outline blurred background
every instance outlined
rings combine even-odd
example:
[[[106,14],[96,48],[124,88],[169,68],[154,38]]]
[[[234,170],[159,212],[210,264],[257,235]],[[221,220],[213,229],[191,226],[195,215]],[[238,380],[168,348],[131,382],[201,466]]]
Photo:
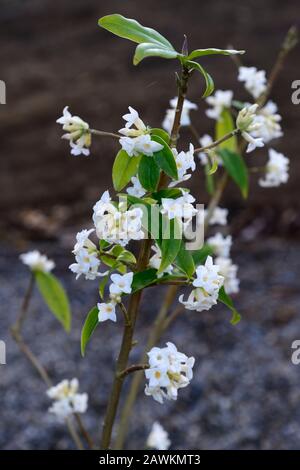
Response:
[[[48,405],[44,386],[10,338],[9,327],[16,317],[30,275],[18,260],[19,253],[35,247],[53,257],[57,264],[56,274],[61,278],[71,298],[74,318],[71,336],[67,338],[35,292],[24,334],[55,382],[78,375],[82,390],[90,393],[90,407],[86,417],[87,426],[94,434],[98,433],[112,376],[110,365],[116,356],[119,343],[120,326],[105,324],[96,332],[85,359],[80,359],[79,342],[81,326],[87,311],[97,302],[97,287],[92,282],[76,281],[68,270],[75,233],[90,224],[92,206],[106,188],[111,188],[111,168],[117,148],[115,142],[108,139],[94,139],[90,158],[71,158],[67,141],[60,140],[61,128],[55,123],[65,105],[97,129],[116,131],[122,126],[121,118],[129,104],[138,110],[146,123],[158,127],[163,119],[169,101],[176,93],[174,75],[177,65],[174,61],[147,59],[136,68],[132,64],[134,44],[111,35],[97,26],[98,17],[117,12],[159,30],[180,50],[184,34],[188,35],[190,49],[210,47],[245,49],[243,64],[270,71],[285,35],[291,24],[299,25],[300,6],[296,0],[235,1],[213,0],[209,2],[168,0],[164,1],[76,0],[2,0],[0,18],[0,79],[6,81],[7,105],[0,105],[1,146],[0,169],[0,277],[0,337],[7,343],[7,365],[0,366],[1,410],[0,447],[6,449],[30,449],[69,448],[73,445],[63,427],[57,424],[46,412]],[[220,448],[253,449],[300,448],[300,368],[291,363],[291,342],[300,338],[299,245],[300,224],[299,207],[299,123],[300,107],[291,103],[291,82],[300,78],[298,46],[288,58],[271,96],[279,107],[285,136],[271,145],[291,159],[290,181],[279,188],[261,189],[253,175],[249,199],[243,202],[238,191],[232,184],[227,190],[222,206],[230,209],[230,230],[235,240],[233,259],[239,266],[241,290],[235,301],[244,318],[237,327],[230,326],[228,313],[221,307],[199,314],[187,313],[177,321],[167,336],[188,354],[196,357],[195,378],[176,403],[162,406],[141,394],[135,410],[129,433],[127,448],[142,448],[154,419],[158,419],[170,434],[173,448]],[[238,82],[236,65],[228,57],[210,57],[203,61],[214,80],[217,89],[234,89],[236,99],[250,99]],[[200,100],[204,85],[200,77],[194,77],[187,97],[200,107],[193,115],[193,121],[200,134],[211,133],[213,123],[205,115],[206,105]],[[133,356],[137,358],[161,299],[148,293],[139,319],[138,344]],[[200,172],[193,179],[192,188],[199,202],[208,202]],[[262,150],[248,160],[266,162],[266,149]],[[181,131],[183,149],[191,139],[187,130]]]

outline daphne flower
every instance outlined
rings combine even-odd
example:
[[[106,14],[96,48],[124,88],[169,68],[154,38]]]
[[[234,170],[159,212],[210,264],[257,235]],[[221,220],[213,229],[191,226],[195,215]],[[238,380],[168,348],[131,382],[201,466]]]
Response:
[[[262,137],[254,137],[255,133],[259,133],[261,127],[261,123],[257,119],[257,115],[256,113],[259,105],[255,104],[254,105],[250,105],[243,108],[239,113],[236,122],[237,127],[241,132],[241,133],[244,138],[249,144],[246,151],[248,153],[254,150],[255,148],[264,146],[264,143]]]
[[[283,134],[280,123],[282,117],[277,113],[278,107],[273,101],[269,100],[266,105],[262,108],[258,110],[255,122],[260,124],[260,127],[255,131],[251,133],[255,137],[261,137],[265,143],[267,143],[274,139],[282,136]]]
[[[102,321],[110,320],[114,322],[116,322],[117,318],[116,319],[115,304],[114,302],[110,302],[108,303],[98,303],[97,306],[99,312],[98,314],[98,318],[99,322],[104,322]]]
[[[176,108],[177,104],[177,97],[174,98],[170,100],[170,104],[171,108],[167,109],[165,117],[162,126],[168,133],[171,133],[174,121]],[[198,109],[198,106],[194,103],[190,102],[189,100],[185,99],[183,106],[181,117],[180,124],[181,127],[188,126],[191,124],[190,115],[190,111]]]
[[[210,118],[217,120],[219,119],[224,108],[230,108],[231,106],[232,101],[233,97],[233,92],[230,90],[225,91],[219,90],[217,90],[213,96],[209,96],[206,100],[207,103],[212,106],[212,109],[210,109],[206,110],[206,115]]]
[[[90,234],[94,232],[94,229],[87,230],[85,229],[76,234],[76,243],[74,247],[73,251],[75,258],[76,263],[71,264],[69,268],[72,272],[76,274],[76,280],[83,274],[87,280],[93,280],[99,276],[103,276],[107,275],[107,272],[101,273],[98,271],[100,266],[100,261],[98,257],[98,253],[96,245],[89,239]]]
[[[260,179],[259,182],[260,186],[265,187],[276,187],[288,181],[289,175],[288,171],[289,169],[289,159],[282,154],[278,152],[271,148],[269,151],[269,159],[266,166],[266,173],[264,179]]]
[[[164,399],[168,399],[177,400],[178,389],[185,387],[189,384],[193,376],[192,370],[194,365],[194,358],[192,357],[188,358],[185,354],[179,352],[174,344],[169,342],[165,348],[153,348],[148,352],[149,364],[149,369],[145,370],[145,375],[149,382],[145,388],[145,394],[152,397],[162,404]]]
[[[127,153],[130,156],[136,156],[143,155],[152,156],[156,152],[163,149],[163,145],[159,143],[152,140],[150,134],[145,134],[134,138],[128,137],[120,137],[119,141],[122,147]]]
[[[154,254],[150,259],[149,262],[149,266],[153,268],[158,270],[161,264],[162,254],[161,256],[161,251],[159,247],[153,244],[152,249],[155,253]],[[162,273],[158,275],[158,277],[162,277],[165,273],[171,274],[173,270],[173,267],[171,263]]]
[[[148,130],[146,126],[142,120],[141,120],[137,111],[130,106],[128,108],[130,113],[123,115],[123,119],[126,121],[125,128],[120,129],[119,132],[120,133],[128,137],[136,137],[140,135],[145,134]]]
[[[184,305],[187,310],[197,311],[200,312],[206,310],[210,310],[213,305],[217,304],[218,296],[217,292],[215,292],[211,295],[210,295],[200,288],[197,288],[192,290],[185,302],[184,298],[183,294],[179,296],[179,302]]]
[[[227,294],[233,294],[239,292],[239,280],[237,277],[237,272],[238,268],[237,265],[233,264],[231,258],[217,257],[215,261],[218,266],[219,266],[219,270],[220,274],[224,277],[224,287]]]
[[[111,279],[112,283],[109,288],[111,296],[119,296],[122,294],[130,294],[132,290],[132,286],[131,288],[133,278],[133,274],[134,273],[130,272],[123,275],[117,274],[113,274],[111,275]]]
[[[178,180],[174,181],[169,184],[169,187],[173,187],[178,184],[188,180],[192,176],[186,172],[190,169],[194,171],[196,167],[194,159],[194,147],[191,143],[187,152],[182,151],[178,153],[179,152],[175,149],[172,150],[173,152],[177,168],[178,176]]]
[[[231,235],[225,236],[227,237],[224,236],[219,232],[213,236],[207,239],[208,246],[209,245],[213,247],[214,253],[218,256],[224,257],[228,257],[229,255],[232,244],[232,239]]]
[[[59,118],[56,122],[62,125],[64,131],[68,131],[61,137],[68,140],[72,149],[70,154],[77,155],[83,154],[88,156],[90,152],[89,148],[91,144],[91,135],[90,131],[89,124],[84,121],[78,116],[72,116],[68,109],[68,106],[66,106],[63,111],[63,116]]]
[[[214,224],[221,225],[227,225],[227,223],[228,209],[224,208],[216,207],[213,211],[209,221],[209,225],[216,225]],[[207,210],[205,210],[205,217],[207,217]]]
[[[48,397],[54,400],[53,405],[49,408],[49,412],[55,414],[59,419],[63,420],[67,418],[74,413],[84,413],[87,409],[88,396],[86,393],[82,394],[76,393],[78,392],[79,384],[77,379],[72,379],[71,381],[65,380],[47,390]]]
[[[193,207],[192,203],[195,202],[195,198],[186,192],[183,196],[176,199],[168,198],[162,198],[162,206],[161,213],[166,214],[170,221],[175,218],[182,218],[186,220],[190,220],[190,219],[199,212]]]
[[[45,272],[49,272],[53,270],[55,266],[55,262],[49,259],[48,259],[46,255],[42,255],[38,250],[34,250],[20,255],[20,258],[23,263],[29,267],[32,271],[36,270]]]
[[[129,195],[137,197],[141,197],[145,195],[146,191],[145,190],[142,186],[138,178],[139,177],[134,176],[131,178],[131,182],[133,186],[128,187],[126,190],[126,191]]]
[[[249,67],[241,66],[239,69],[238,81],[244,82],[246,90],[256,99],[263,93],[266,91],[267,85],[266,72],[263,70],[258,71],[256,67]]]
[[[208,256],[206,260],[205,265],[201,265],[197,267],[196,272],[196,277],[193,282],[193,286],[199,288],[203,289],[207,294],[212,295],[216,292],[218,292],[220,288],[224,282],[224,277],[220,275],[220,269],[218,264],[214,264],[211,256]]]
[[[168,434],[164,429],[158,422],[154,422],[146,443],[149,448],[152,448],[158,450],[166,450],[170,447],[171,443]]]

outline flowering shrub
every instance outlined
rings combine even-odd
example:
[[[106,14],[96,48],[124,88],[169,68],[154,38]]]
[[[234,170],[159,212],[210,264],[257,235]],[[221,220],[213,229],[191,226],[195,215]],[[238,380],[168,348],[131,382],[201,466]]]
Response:
[[[109,15],[98,20],[100,26],[116,35],[138,43],[132,62],[136,65],[146,58],[152,56],[179,61],[181,72],[177,76],[178,96],[171,100],[161,127],[151,128],[131,105],[123,116],[124,126],[116,133],[96,130],[78,116],[73,116],[67,106],[57,121],[63,128],[63,138],[69,141],[72,156],[90,156],[93,137],[106,137],[115,138],[120,147],[113,164],[112,179],[116,194],[113,198],[107,189],[94,205],[91,226],[77,233],[73,253],[76,261],[68,267],[78,278],[82,277],[89,281],[98,281],[95,286],[100,295],[99,301],[86,316],[81,335],[81,350],[83,356],[94,331],[99,323],[110,320],[123,326],[123,336],[118,356],[113,384],[109,395],[100,448],[106,449],[111,446],[111,437],[124,381],[129,374],[144,370],[145,394],[162,404],[166,400],[178,400],[178,389],[187,387],[192,379],[195,359],[181,352],[169,341],[164,349],[157,346],[162,334],[183,309],[200,312],[209,310],[220,301],[232,311],[231,323],[235,326],[241,319],[230,296],[239,292],[238,268],[230,258],[232,236],[221,232],[227,224],[228,210],[219,206],[223,190],[230,180],[240,188],[242,197],[246,198],[249,191],[249,176],[253,170],[263,172],[258,184],[264,187],[278,186],[288,180],[288,159],[272,148],[268,149],[269,160],[258,168],[249,168],[247,154],[281,136],[282,132],[277,106],[269,98],[273,82],[267,80],[266,72],[242,65],[238,59],[238,79],[249,93],[249,103],[235,98],[232,90],[214,90],[213,79],[197,60],[212,55],[238,56],[245,51],[213,49],[199,49],[189,52],[186,39],[181,52],[177,52],[168,40],[156,31],[119,15]],[[60,282],[50,273],[55,264],[37,251],[21,255],[21,259],[32,271],[40,291],[52,311],[69,331],[71,318],[67,299]],[[151,330],[146,350],[138,364],[130,365],[129,360],[143,290],[158,285],[169,285],[162,307]],[[78,394],[78,380],[74,379],[50,387],[47,393],[54,402],[49,410],[60,418],[68,419],[86,411],[88,398],[86,394]],[[191,114],[199,107],[186,99],[189,80],[198,72],[206,84],[202,95],[208,106],[205,115],[214,122],[214,137],[207,135],[201,136],[192,122]],[[135,374],[121,417],[115,448],[122,448],[132,407],[143,375]],[[193,173],[204,171],[210,202],[204,212],[184,183],[192,177]],[[147,445],[152,448],[165,449],[170,445],[168,435],[158,423],[154,423]],[[179,148],[179,129],[184,126],[189,127],[193,141],[185,151]],[[294,44],[293,33],[289,33],[284,46],[285,54]],[[177,296],[176,310],[169,314],[169,309]],[[187,295],[177,292],[181,286],[187,286]],[[71,427],[71,434],[78,445],[78,437]],[[198,233],[204,234],[204,243],[199,243]],[[218,230],[211,233],[212,226],[218,226]],[[15,328],[15,338],[21,332]],[[80,429],[84,431],[83,424],[79,421]]]

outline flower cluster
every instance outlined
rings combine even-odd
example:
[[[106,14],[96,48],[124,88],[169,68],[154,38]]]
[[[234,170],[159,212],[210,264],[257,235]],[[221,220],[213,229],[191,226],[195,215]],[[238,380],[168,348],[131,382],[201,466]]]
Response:
[[[97,304],[98,312],[98,318],[99,322],[110,320],[116,323],[116,311],[115,313],[116,304],[121,302],[121,298],[122,294],[130,294],[132,290],[133,273],[130,272],[123,275],[117,274],[112,274],[110,278],[112,282],[109,287],[110,301],[106,303],[105,302]]]
[[[262,137],[254,137],[254,135],[258,135],[259,131],[261,127],[261,122],[258,122],[256,112],[258,108],[258,104],[252,104],[254,105],[244,107],[239,113],[236,122],[237,127],[241,132],[245,140],[249,143],[246,152],[248,153],[254,150],[255,148],[264,146],[264,142]]]
[[[68,131],[61,138],[69,140],[71,148],[71,155],[77,156],[82,154],[87,156],[91,153],[89,149],[91,145],[91,134],[89,124],[84,121],[78,116],[72,116],[68,109],[68,106],[66,106],[63,111],[63,115],[55,122],[62,125],[64,131]]]
[[[171,133],[174,121],[177,104],[177,97],[170,100],[170,104],[171,108],[167,109],[165,117],[163,121],[162,126],[168,133]],[[181,128],[182,127],[191,125],[190,111],[198,109],[198,106],[186,99],[185,100],[183,106],[180,123]]]
[[[224,108],[230,108],[232,103],[233,96],[233,92],[230,90],[225,91],[221,90],[217,90],[214,95],[210,96],[206,98],[206,102],[213,108],[206,110],[206,114],[209,118],[217,120],[219,119]]]
[[[194,147],[191,143],[187,152],[182,151],[180,152],[173,148],[173,152],[177,168],[178,176],[178,180],[170,183],[168,187],[172,187],[187,180],[191,178],[191,174],[187,174],[187,170],[195,171],[196,167],[194,159]]]
[[[129,113],[124,115],[123,118],[126,122],[125,127],[119,130],[119,133],[123,135],[119,140],[121,147],[126,151],[129,156],[137,156],[141,154],[151,156],[156,152],[163,149],[163,146],[159,143],[152,140],[150,135],[149,130],[140,118],[138,113],[136,110],[129,106]]]
[[[55,262],[49,259],[48,259],[46,255],[42,255],[38,250],[34,250],[26,253],[21,254],[20,257],[21,261],[26,265],[33,271],[38,270],[38,271],[49,272],[53,270],[55,266]]]
[[[108,272],[101,273],[98,271],[101,264],[98,255],[98,251],[96,246],[89,238],[90,234],[96,230],[92,229],[88,230],[85,229],[77,233],[76,238],[76,243],[73,250],[73,254],[75,255],[75,259],[76,263],[71,264],[69,268],[72,272],[76,274],[76,280],[83,274],[87,280],[93,280],[100,276],[105,276]]]
[[[184,297],[183,293],[179,298],[179,302],[183,304],[186,309],[199,311],[208,310],[217,303],[219,291],[224,282],[224,277],[220,275],[220,269],[218,265],[213,263],[212,257],[208,256],[204,265],[198,266],[196,270],[196,277],[192,284],[197,289],[193,289],[185,302],[183,299]]]
[[[215,207],[210,217],[209,221],[209,225],[227,225],[227,223],[228,209],[219,207]],[[208,213],[206,209],[204,214],[205,216],[206,217]]]
[[[269,150],[269,159],[266,166],[266,171],[264,179],[260,179],[259,182],[260,186],[265,187],[276,187],[283,183],[287,183],[289,176],[288,172],[289,168],[289,159],[282,154],[278,152],[271,148]]]
[[[47,390],[48,397],[55,401],[49,409],[49,412],[54,414],[59,420],[64,420],[70,416],[74,413],[82,413],[86,412],[87,408],[88,400],[88,396],[86,393],[80,394],[78,392],[79,384],[78,379],[74,378],[71,380],[65,380]]]
[[[164,428],[158,422],[154,422],[150,433],[147,440],[146,444],[148,448],[152,448],[158,450],[166,450],[170,448],[171,442],[168,434]]]
[[[244,83],[246,89],[256,100],[259,96],[266,91],[267,85],[266,72],[263,70],[258,71],[256,67],[250,67],[241,66],[239,69],[238,80]]]
[[[175,218],[179,220],[183,220],[186,224],[190,222],[193,217],[199,212],[194,208],[193,203],[195,202],[195,198],[185,191],[183,191],[183,195],[180,197],[175,199],[169,198],[162,198],[161,202],[162,204],[161,213],[167,216],[170,221]]]
[[[123,246],[127,245],[130,240],[140,240],[144,238],[144,233],[142,229],[142,219],[143,213],[142,209],[138,208],[127,210],[123,210],[123,204],[121,203],[117,206],[112,202],[108,191],[105,191],[98,202],[93,206],[93,221],[96,229],[96,233],[99,239],[104,240],[110,243],[115,243]]]
[[[189,384],[193,376],[193,371],[192,371],[195,361],[193,357],[188,358],[185,354],[179,352],[174,344],[168,342],[165,348],[154,347],[148,352],[149,364],[149,369],[145,370],[145,375],[148,381],[149,381],[145,388],[145,393],[147,396],[151,396],[160,403],[163,403],[164,399],[176,400],[178,395],[178,389],[185,387]]]

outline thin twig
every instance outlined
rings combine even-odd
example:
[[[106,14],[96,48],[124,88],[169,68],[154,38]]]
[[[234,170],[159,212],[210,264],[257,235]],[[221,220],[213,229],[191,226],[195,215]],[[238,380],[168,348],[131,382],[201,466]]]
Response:
[[[111,137],[117,139],[119,139],[123,136],[114,133],[103,131],[98,130],[94,129],[90,129],[91,134],[96,135],[103,137]]]
[[[125,377],[130,374],[137,371],[142,371],[150,368],[149,364],[138,364],[130,366],[123,371],[121,371],[119,375],[122,377]]]
[[[217,140],[213,142],[209,145],[204,147],[196,148],[193,153],[206,152],[216,147],[222,143],[235,136],[239,134],[240,132],[240,130],[236,128],[237,129],[235,129]]]

